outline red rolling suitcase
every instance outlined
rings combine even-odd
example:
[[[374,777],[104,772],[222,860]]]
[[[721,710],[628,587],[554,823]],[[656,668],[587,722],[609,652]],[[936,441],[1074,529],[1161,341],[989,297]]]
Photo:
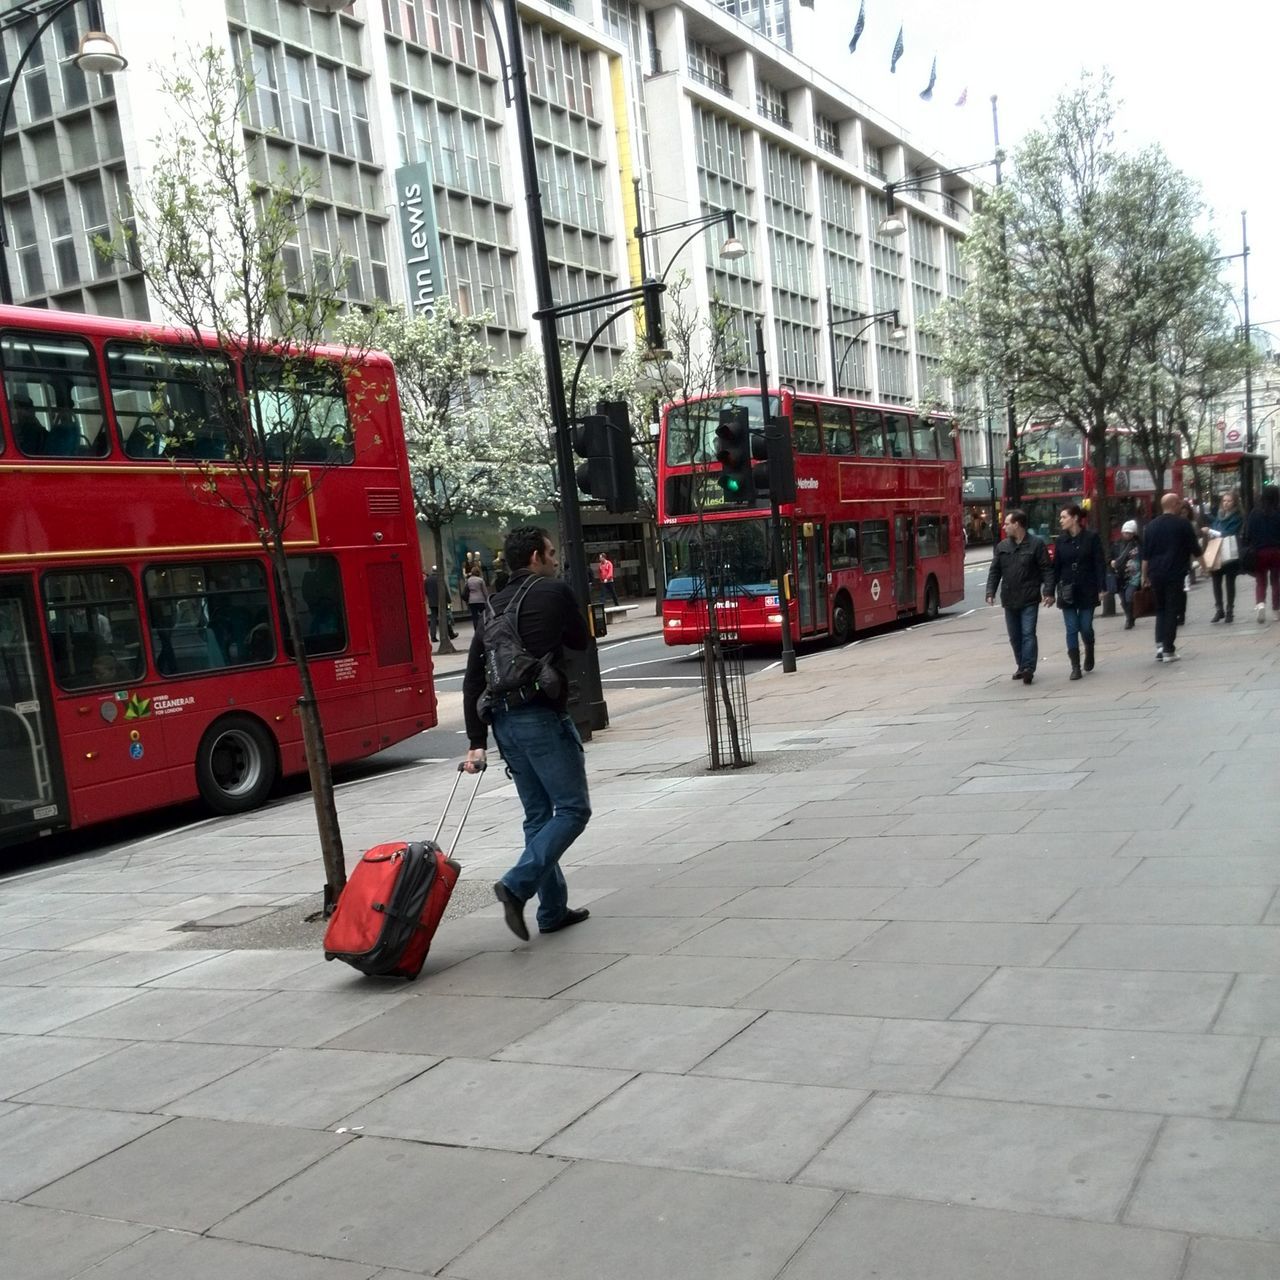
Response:
[[[412,980],[418,976],[459,876],[460,866],[436,844],[464,771],[462,764],[432,839],[422,842],[394,842],[374,846],[365,853],[346,884],[327,927],[323,943],[326,960],[340,959],[369,976],[396,976]],[[455,847],[478,792],[483,769],[481,765],[453,842]]]

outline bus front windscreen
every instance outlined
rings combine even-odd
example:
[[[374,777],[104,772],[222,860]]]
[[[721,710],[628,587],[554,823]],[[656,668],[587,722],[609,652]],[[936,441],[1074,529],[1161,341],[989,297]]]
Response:
[[[666,410],[665,427],[666,440],[665,461],[668,466],[679,466],[714,461],[717,449],[715,436],[721,409],[744,407],[748,412],[752,431],[763,429],[760,395],[734,393],[669,405]],[[771,412],[776,413],[778,408],[777,397],[771,397]]]
[[[760,596],[776,593],[777,581],[767,520],[762,519],[737,519],[686,525],[663,531],[663,541],[667,599],[698,599],[705,594],[706,565],[709,561],[713,581],[730,595]]]

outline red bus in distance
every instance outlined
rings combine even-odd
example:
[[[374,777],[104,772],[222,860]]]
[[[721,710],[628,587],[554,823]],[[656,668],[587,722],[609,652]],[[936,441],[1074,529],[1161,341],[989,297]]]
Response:
[[[663,407],[659,440],[658,509],[665,568],[664,637],[667,645],[696,644],[705,637],[708,621],[697,527],[700,509],[735,580],[730,600],[718,603],[723,619],[744,643],[781,644],[780,570],[792,574],[791,627],[796,638],[829,637],[842,643],[861,630],[913,616],[929,617],[963,598],[964,553],[961,462],[950,418],[851,400],[805,395],[785,387],[770,394],[771,410],[789,422],[795,457],[796,502],[782,507],[784,566],[774,564],[767,497],[748,508],[725,505],[717,477],[715,433],[722,407],[746,407],[754,431],[764,426],[760,391],[740,388]]]
[[[274,573],[253,529],[204,490],[224,442],[200,429],[207,355],[191,348],[191,335],[140,323],[18,307],[0,307],[0,480],[6,500],[0,511],[0,845],[199,798],[221,813],[240,812],[263,802],[278,778],[306,768],[295,702],[300,692]],[[291,565],[331,762],[365,757],[437,723],[415,516],[393,368],[386,357],[373,352],[343,377],[340,349],[303,376],[309,421],[328,428],[298,452],[292,481],[300,496],[286,533]],[[298,390],[284,391],[268,370],[247,392],[264,420],[286,429]],[[225,353],[228,377],[246,377],[232,353]],[[231,467],[211,478],[235,484]]]

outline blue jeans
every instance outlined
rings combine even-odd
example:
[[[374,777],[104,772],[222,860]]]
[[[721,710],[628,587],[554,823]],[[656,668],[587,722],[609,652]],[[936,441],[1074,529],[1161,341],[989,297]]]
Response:
[[[1009,639],[1019,671],[1034,672],[1037,664],[1038,650],[1036,632],[1039,604],[1004,609]]]
[[[1095,611],[1093,607],[1087,608],[1065,608],[1061,610],[1066,630],[1067,651],[1078,651],[1081,637],[1088,644],[1094,644],[1093,616]]]
[[[570,717],[545,706],[531,705],[495,712],[492,727],[500,752],[515,784],[524,810],[525,849],[517,862],[502,878],[502,883],[522,902],[538,895],[537,923],[541,929],[556,924],[568,910],[566,883],[558,864],[561,857],[586,826],[591,814],[582,742]]]

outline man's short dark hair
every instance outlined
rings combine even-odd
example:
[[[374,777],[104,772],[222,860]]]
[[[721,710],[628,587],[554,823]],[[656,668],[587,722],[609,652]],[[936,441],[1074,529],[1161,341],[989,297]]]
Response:
[[[1082,506],[1078,504],[1068,504],[1064,509],[1069,516],[1078,522],[1084,523],[1087,518],[1087,514]]]
[[[552,540],[547,530],[539,526],[521,526],[509,531],[505,538],[503,546],[503,555],[510,569],[517,572],[529,568],[535,553],[544,552],[547,544]]]
[[[1028,526],[1028,519],[1025,511],[1018,509],[1009,510],[1005,515],[1005,521],[1015,523],[1019,525],[1025,530]]]

